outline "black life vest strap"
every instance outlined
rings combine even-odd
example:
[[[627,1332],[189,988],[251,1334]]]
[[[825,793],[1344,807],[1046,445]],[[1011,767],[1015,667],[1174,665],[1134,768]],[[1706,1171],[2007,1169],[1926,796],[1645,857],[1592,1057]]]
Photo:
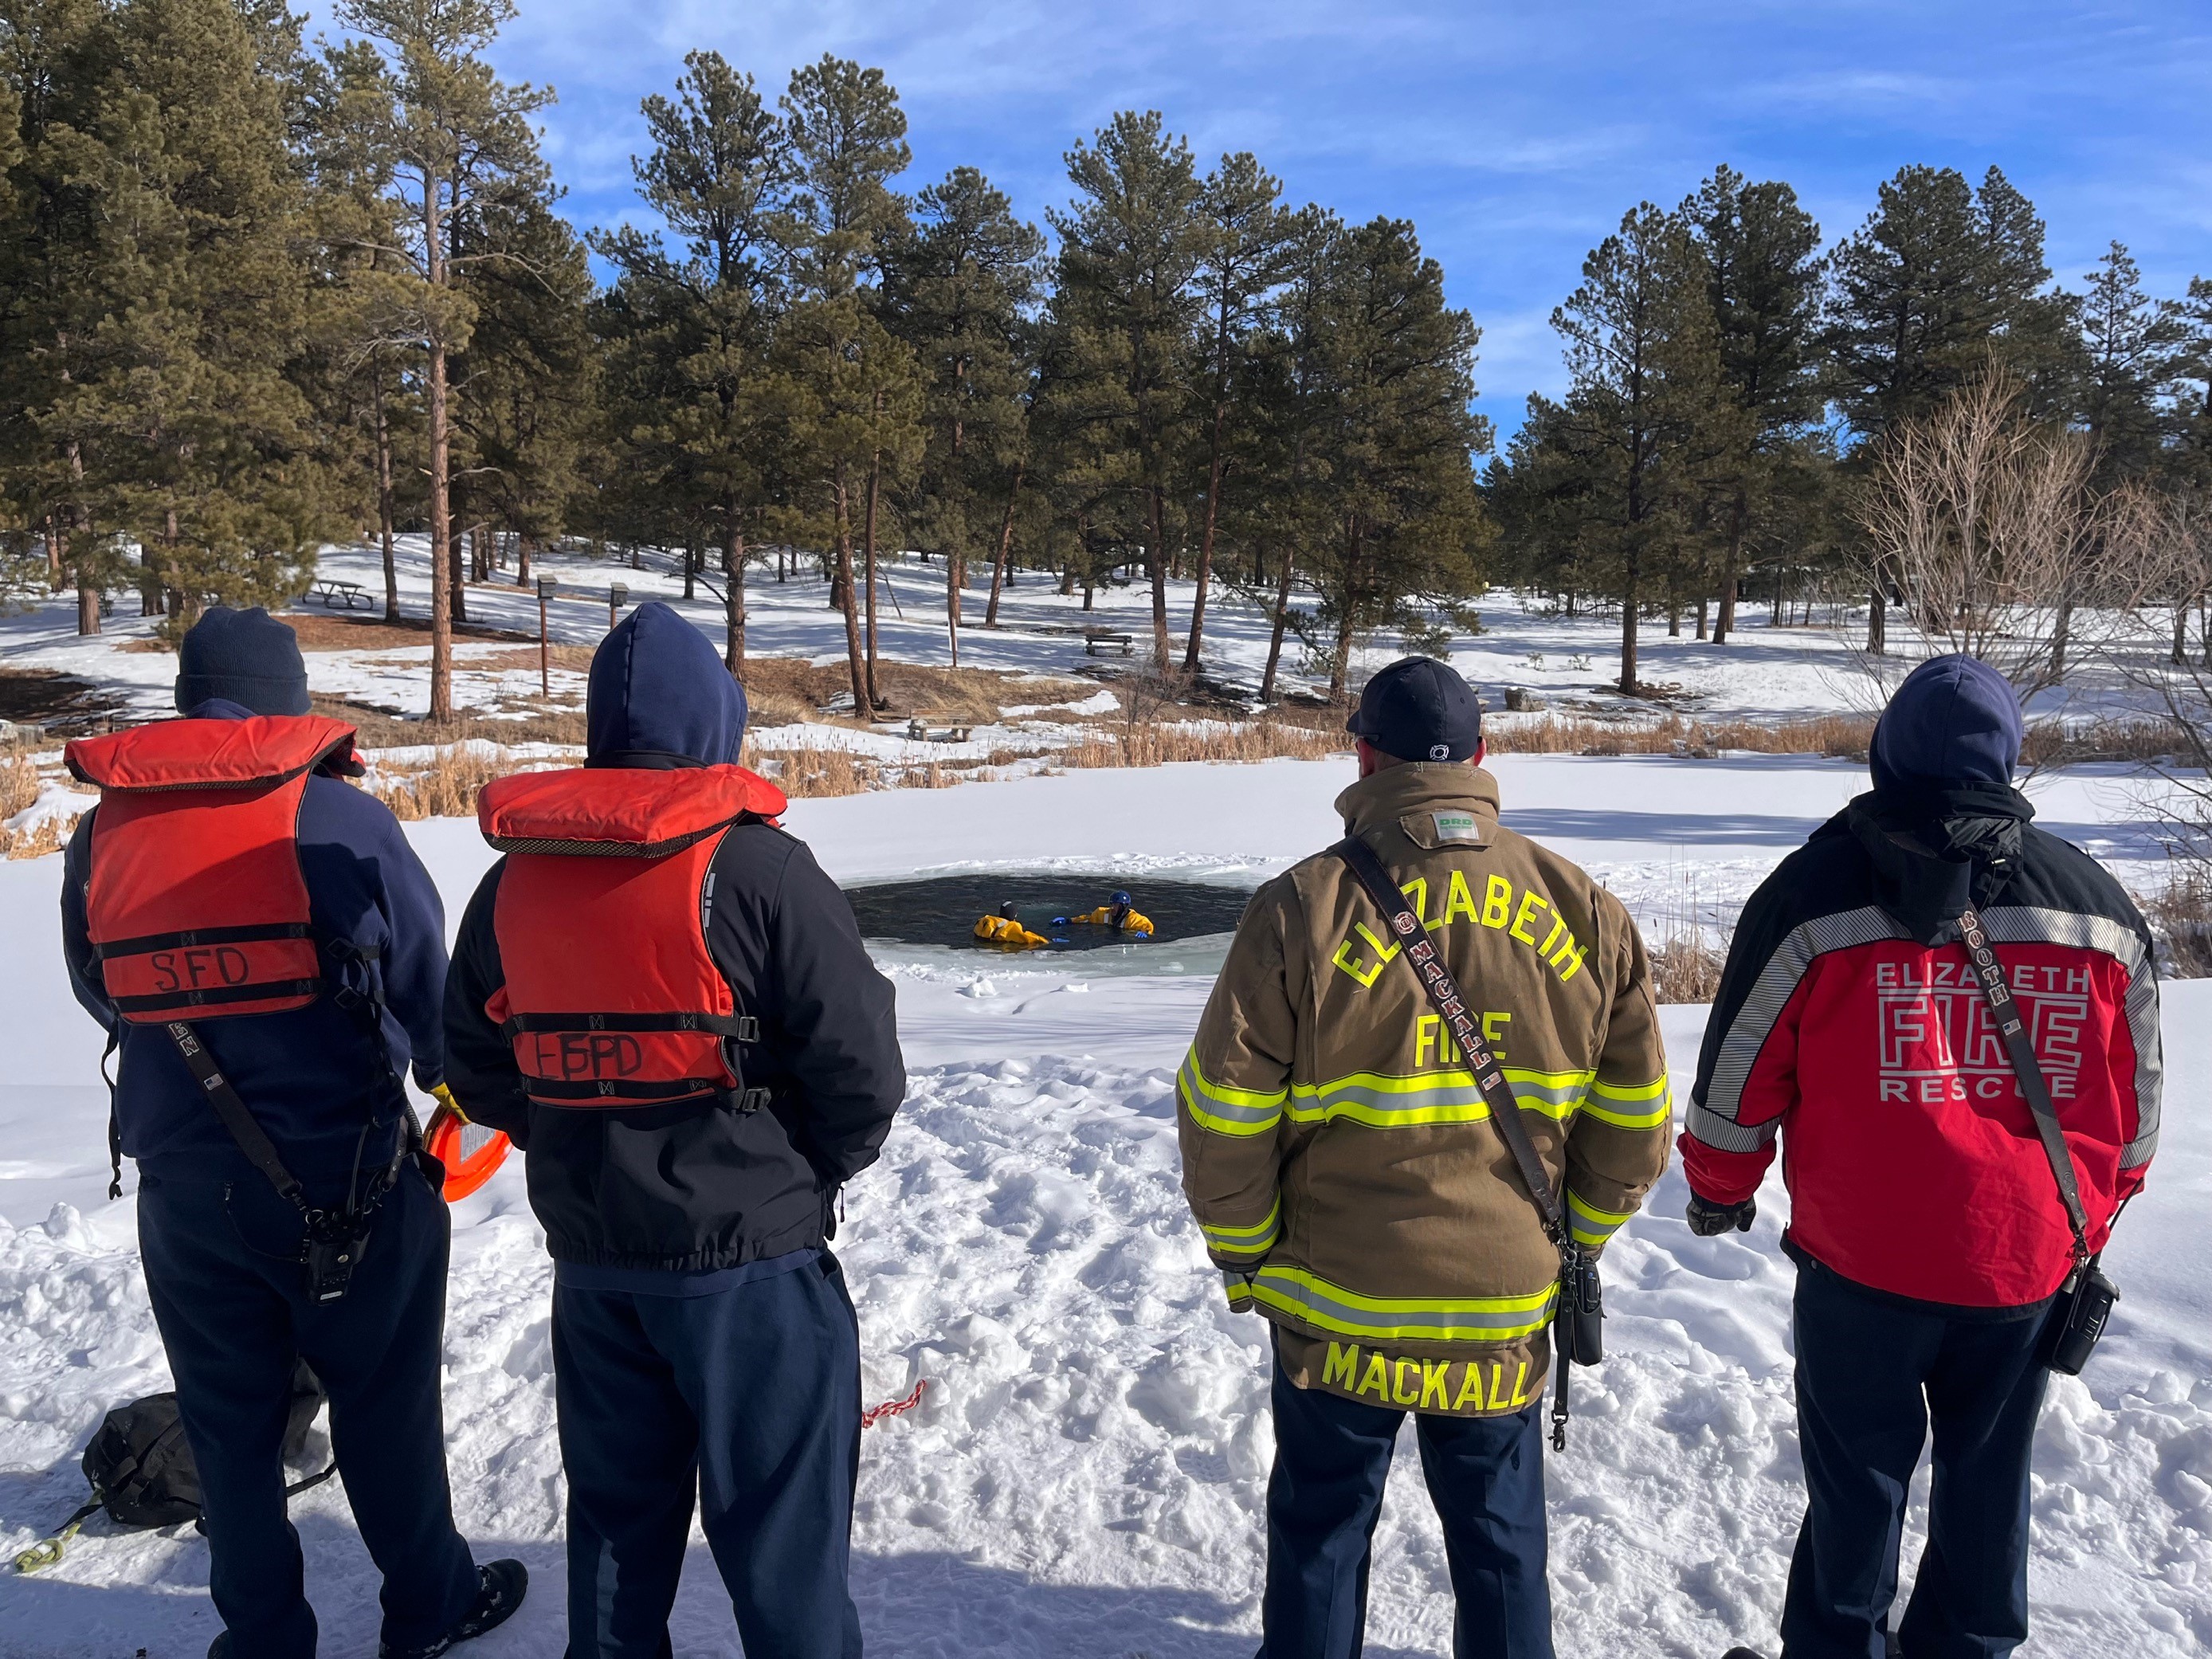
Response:
[[[109,998],[110,1004],[122,1013],[190,1008],[219,1009],[224,1005],[274,1000],[295,996],[312,998],[321,994],[325,982],[319,977],[267,981],[243,985]]]
[[[311,922],[297,922],[190,929],[99,943],[92,947],[93,960],[99,961],[167,950],[314,938],[316,931]]]
[[[1962,941],[1973,965],[1978,983],[1996,1024],[2016,1079],[2026,1098],[2066,1212],[2074,1243],[2074,1261],[2076,1269],[2093,1260],[2087,1239],[2089,1222],[2080,1190],[2076,1169],[2031,1036],[1980,916],[1970,907],[1958,918]]]
[[[669,1013],[526,1013],[511,1016],[500,1029],[510,1041],[518,1035],[532,1032],[563,1033],[597,1031],[641,1033],[705,1032],[744,1044],[760,1041],[760,1024],[757,1018],[693,1012]]]
[[[750,1112],[768,1104],[772,1091],[758,1087],[733,1091],[717,1079],[690,1079],[636,1082],[606,1079],[576,1081],[549,1079],[525,1073],[522,1079],[526,1095],[550,1104],[562,1102],[593,1103],[612,1100],[639,1103],[673,1102],[709,1095],[727,1099],[738,1110]]]
[[[111,1202],[122,1197],[122,1142],[116,1100],[116,1082],[108,1069],[108,1062],[117,1051],[120,1042],[119,1032],[111,1028],[99,1064],[99,1068],[110,1096],[107,1135],[111,1158],[111,1182],[107,1195]]]
[[[284,1164],[275,1146],[221,1070],[189,1022],[174,1020],[165,1025],[189,1069],[201,1086],[212,1108],[240,1152],[305,1218],[314,1215],[301,1184]]]

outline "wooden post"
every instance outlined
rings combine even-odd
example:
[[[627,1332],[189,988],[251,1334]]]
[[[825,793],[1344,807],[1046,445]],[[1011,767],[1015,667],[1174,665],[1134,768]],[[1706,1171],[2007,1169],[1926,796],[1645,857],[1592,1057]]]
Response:
[[[550,650],[548,614],[548,601],[559,583],[556,577],[541,576],[537,584],[540,624],[541,695],[550,698]]]

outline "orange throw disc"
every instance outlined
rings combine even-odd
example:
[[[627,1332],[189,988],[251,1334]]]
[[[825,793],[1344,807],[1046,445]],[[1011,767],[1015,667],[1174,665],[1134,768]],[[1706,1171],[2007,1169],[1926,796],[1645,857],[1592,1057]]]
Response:
[[[447,1170],[442,1195],[448,1203],[456,1202],[478,1190],[501,1165],[512,1144],[505,1133],[463,1121],[442,1104],[434,1111],[425,1135],[424,1147]]]

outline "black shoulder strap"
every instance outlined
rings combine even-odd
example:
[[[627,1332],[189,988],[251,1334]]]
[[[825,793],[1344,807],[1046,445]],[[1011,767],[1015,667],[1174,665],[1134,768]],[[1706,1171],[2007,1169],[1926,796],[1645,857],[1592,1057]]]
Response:
[[[2032,1039],[1979,915],[1970,907],[1958,918],[1961,938],[1974,967],[1976,977],[1999,1030],[2013,1069],[2029,1106],[2068,1217],[2074,1240],[2076,1266],[2091,1260],[2087,1239],[2088,1221],[2079,1188],[2076,1168],[2064,1138],[2048,1084],[2033,1046]]]
[[[230,1083],[221,1073],[193,1027],[185,1021],[167,1022],[166,1028],[216,1113],[243,1154],[268,1178],[277,1192],[306,1215],[310,1211],[302,1186],[283,1164],[275,1146]]]
[[[1562,1208],[1521,1117],[1519,1104],[1474,1016],[1421,921],[1372,849],[1357,836],[1348,836],[1332,849],[1350,869],[1386,917],[1408,962],[1418,971],[1425,994],[1468,1062],[1499,1133],[1513,1154],[1523,1181],[1541,1216],[1546,1234],[1558,1245],[1567,1238]]]

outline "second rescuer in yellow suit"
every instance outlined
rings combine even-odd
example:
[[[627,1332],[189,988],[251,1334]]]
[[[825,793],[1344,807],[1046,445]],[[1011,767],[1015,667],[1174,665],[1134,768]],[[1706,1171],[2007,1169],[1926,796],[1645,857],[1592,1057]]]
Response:
[[[1486,1100],[1384,917],[1340,856],[1325,852],[1264,885],[1247,908],[1178,1080],[1184,1189],[1232,1304],[1273,1322],[1277,1460],[1269,1492],[1264,1656],[1349,1659],[1364,1627],[1367,1548],[1396,1435],[1406,1411],[1417,1413],[1425,1473],[1444,1527],[1458,1606],[1458,1653],[1551,1659],[1543,1503],[1541,1408],[1561,1260]],[[1360,776],[1334,803],[1350,833],[1367,843],[1421,919],[1496,1051],[1530,1139],[1583,1251],[1596,1255],[1665,1168],[1671,1119],[1666,1067],[1644,948],[1625,908],[1580,869],[1500,823],[1497,781],[1480,767],[1480,703],[1448,665],[1417,657],[1376,675],[1348,728],[1360,738]]]

